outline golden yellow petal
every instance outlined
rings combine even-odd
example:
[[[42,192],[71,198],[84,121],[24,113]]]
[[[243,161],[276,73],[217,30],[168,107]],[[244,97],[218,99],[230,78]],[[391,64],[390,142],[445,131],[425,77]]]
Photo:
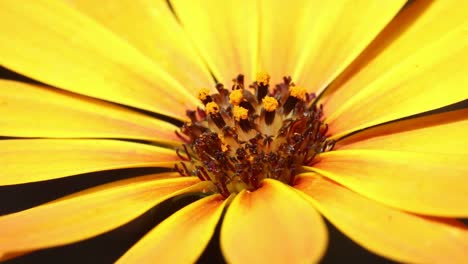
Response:
[[[71,6],[77,9],[96,20],[123,38],[157,63],[189,91],[193,91],[195,87],[202,87],[214,82],[213,81],[206,66],[191,44],[188,38],[173,14],[165,0],[156,0],[152,1],[144,0],[101,0],[98,4],[93,0],[68,0]]]
[[[262,32],[261,42],[267,52],[261,55],[262,62],[265,66],[276,67],[275,74],[283,74],[273,78],[280,78],[285,74],[291,74],[296,83],[307,88],[310,92],[320,92],[336,78],[367,46],[392,19],[399,11],[406,1],[401,0],[387,1],[378,1],[360,0],[354,1],[342,0],[336,1],[302,0],[300,1],[264,1],[266,8],[262,9]]]
[[[468,184],[463,184],[468,174],[468,167],[466,162],[468,158],[467,154],[450,154],[435,152],[385,150],[352,149],[348,150],[338,150],[320,154],[317,163],[307,169],[317,172],[337,182],[362,195],[390,206],[415,213],[448,217],[468,217],[468,195]]]
[[[278,181],[268,179],[263,181],[262,186],[258,189],[252,192],[244,190],[236,196],[228,208],[221,229],[221,248],[224,256],[229,263],[313,263],[318,261],[325,252],[328,238],[325,224],[317,211],[289,187]]]
[[[115,140],[83,139],[11,139],[7,140],[0,140],[0,185],[8,185],[40,181],[64,177],[78,174],[112,169],[142,167],[173,167],[175,162],[179,159],[174,150],[142,144]]]
[[[207,186],[194,177],[186,177],[171,179],[164,179],[152,176],[143,176],[137,178],[124,180],[96,187],[74,195],[20,212],[0,217],[0,259],[9,257],[11,253],[34,250],[66,244],[86,239],[116,228],[132,220],[162,201],[179,194],[190,191],[203,191]]]
[[[0,16],[2,20],[0,27],[0,64],[12,70],[50,85],[78,93],[167,115],[180,119],[184,118],[186,108],[193,108],[198,102],[195,96],[189,92],[169,75],[159,66],[145,56],[139,51],[101,25],[59,0],[39,0],[30,2],[26,5],[13,0],[0,1]]]
[[[121,263],[143,263],[149,260],[156,260],[160,263],[171,263],[176,264],[195,263],[210,240],[213,234],[226,204],[225,200],[221,195],[217,194],[202,199],[178,211],[157,226],[139,241],[116,262]]]
[[[176,13],[180,19],[182,24],[193,43],[202,55],[213,73],[219,82],[229,85],[233,77],[240,73],[245,74],[247,84],[253,78],[257,72],[258,26],[258,10],[257,2],[248,0],[226,1],[211,0],[200,2],[188,0],[171,1]]]
[[[468,246],[468,228],[462,224],[451,219],[439,219],[415,215],[386,206],[366,198],[327,179],[314,174],[298,177],[295,187],[305,193],[309,199],[324,216],[346,235],[367,249],[388,258],[405,263],[465,263]]]
[[[468,108],[459,110],[442,113],[399,121],[366,129],[341,140],[336,143],[334,150],[357,149],[388,150],[415,152],[432,153],[443,155],[451,155],[455,154],[468,156],[468,141],[466,140],[466,133],[468,130]]]
[[[129,110],[123,107],[58,90],[54,90],[41,86],[6,80],[0,80],[1,91],[0,96],[1,136],[24,137],[85,138],[127,138],[162,142],[170,144],[176,144],[180,141],[174,132],[179,129],[171,124]]]
[[[399,15],[358,60],[327,90],[323,100],[326,119],[330,126],[330,131],[336,138],[365,127],[437,108],[457,102],[468,98],[468,76],[466,72],[466,62],[468,58],[468,39],[465,34],[468,27],[466,14],[467,2],[450,1],[415,1]]]

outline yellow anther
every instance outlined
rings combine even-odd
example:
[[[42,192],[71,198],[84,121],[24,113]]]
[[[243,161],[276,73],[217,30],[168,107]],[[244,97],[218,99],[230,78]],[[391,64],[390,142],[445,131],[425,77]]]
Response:
[[[278,106],[278,102],[274,97],[266,96],[262,99],[262,105],[265,110],[269,112],[271,112],[276,110]]]
[[[219,106],[214,102],[209,102],[205,107],[205,112],[208,114],[215,114],[219,113]]]
[[[220,139],[221,143],[221,149],[224,153],[225,152],[229,150],[228,145],[225,140],[223,135],[222,134],[218,134],[218,138]]]
[[[244,120],[248,118],[248,110],[245,108],[238,106],[234,106],[233,111],[233,115],[235,120],[237,121]]]
[[[202,101],[206,100],[207,98],[210,94],[210,90],[206,88],[203,88],[199,90],[198,95],[198,99]]]
[[[258,73],[257,74],[256,79],[257,83],[259,83],[261,85],[268,85],[270,80],[270,77],[268,73],[266,72],[260,72]]]
[[[221,150],[224,152],[228,151],[229,149],[227,144],[223,141],[221,146]]]
[[[306,96],[307,90],[305,88],[294,86],[293,86],[289,88],[290,94],[292,96],[302,101],[304,101],[306,100]]]
[[[231,92],[229,96],[229,102],[233,105],[238,105],[242,102],[243,98],[243,91],[242,89],[238,89]]]

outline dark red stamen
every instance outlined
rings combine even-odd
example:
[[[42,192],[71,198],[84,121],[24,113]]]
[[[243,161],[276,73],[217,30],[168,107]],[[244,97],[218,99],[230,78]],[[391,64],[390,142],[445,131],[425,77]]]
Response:
[[[290,77],[285,77],[283,83],[276,85],[274,90],[269,93],[267,82],[256,82],[250,86],[254,92],[244,89],[244,75],[239,75],[234,79],[233,90],[242,90],[243,98],[239,105],[231,105],[229,96],[231,92],[221,84],[216,84],[217,94],[207,95],[217,107],[209,110],[186,111],[191,121],[184,124],[177,135],[185,142],[183,151],[185,155],[177,152],[182,161],[182,165],[175,168],[182,176],[195,175],[203,181],[212,181],[223,196],[227,197],[230,193],[237,192],[243,189],[254,190],[259,188],[263,179],[270,178],[278,180],[288,184],[293,184],[296,175],[301,172],[302,166],[312,164],[319,153],[333,149],[334,141],[327,139],[328,126],[323,121],[323,112],[321,106],[317,107],[310,102],[316,95],[307,93],[303,89],[300,94],[295,90],[295,96],[291,96],[291,87],[295,86]],[[235,116],[232,109],[242,107],[244,112],[242,117]],[[262,107],[262,101],[265,97],[266,102]]]

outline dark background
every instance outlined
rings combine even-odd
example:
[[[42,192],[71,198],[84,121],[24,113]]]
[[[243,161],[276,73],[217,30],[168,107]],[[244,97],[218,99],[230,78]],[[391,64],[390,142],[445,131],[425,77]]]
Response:
[[[8,261],[10,263],[112,263],[154,226],[165,218],[185,205],[201,197],[195,194],[176,197],[164,202],[133,221],[115,230],[103,234],[94,238],[85,240],[74,244],[42,250]],[[11,213],[41,204],[71,193],[101,184],[113,181],[161,171],[161,169],[153,168],[140,168],[138,169],[124,169],[83,174],[65,178],[35,183],[31,183],[12,186],[0,186],[0,215]],[[330,239],[328,249],[322,263],[341,263],[345,262],[360,263],[394,263],[367,251],[346,237],[339,231],[327,222]],[[216,234],[199,260],[199,263],[223,263],[219,245],[219,224]],[[18,80],[28,82],[34,81],[10,71],[0,66],[0,78]],[[461,107],[466,108],[468,102],[464,102]],[[243,239],[255,239],[255,233],[252,237]],[[363,218],[363,222],[373,220]],[[9,138],[0,136],[0,140]],[[184,250],[182,247],[174,250]]]

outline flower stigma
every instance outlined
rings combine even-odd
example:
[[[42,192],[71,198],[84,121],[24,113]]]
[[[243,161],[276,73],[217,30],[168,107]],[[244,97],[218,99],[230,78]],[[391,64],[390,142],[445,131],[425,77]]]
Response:
[[[295,85],[290,77],[284,77],[283,82],[270,89],[270,76],[263,72],[258,74],[255,82],[246,89],[244,85],[244,76],[240,74],[233,81],[230,91],[221,84],[216,85],[217,93],[211,93],[209,89],[200,89],[198,97],[205,107],[186,111],[190,121],[184,123],[177,135],[184,141],[183,148],[178,150],[178,154],[182,161],[174,168],[183,176],[197,175],[201,181],[212,181],[223,196],[227,197],[232,193],[237,193],[244,189],[252,191],[259,188],[263,179],[270,178],[278,180],[286,184],[293,184],[296,175],[301,172],[303,165],[311,165],[317,154],[333,149],[335,142],[327,137],[328,126],[323,121],[322,107],[313,103],[316,94],[306,92],[305,88]]]

